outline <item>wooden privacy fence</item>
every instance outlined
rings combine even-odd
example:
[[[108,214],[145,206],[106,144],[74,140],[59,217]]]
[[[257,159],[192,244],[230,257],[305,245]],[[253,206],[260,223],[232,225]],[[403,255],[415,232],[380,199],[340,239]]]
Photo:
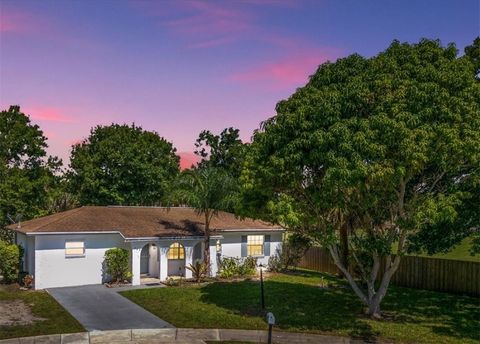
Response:
[[[480,263],[476,262],[412,256],[405,256],[402,259],[398,269],[392,278],[391,283],[399,286],[436,291],[469,294],[475,296],[480,296]],[[318,247],[314,247],[309,249],[300,262],[299,267],[336,274],[339,271],[327,250]]]

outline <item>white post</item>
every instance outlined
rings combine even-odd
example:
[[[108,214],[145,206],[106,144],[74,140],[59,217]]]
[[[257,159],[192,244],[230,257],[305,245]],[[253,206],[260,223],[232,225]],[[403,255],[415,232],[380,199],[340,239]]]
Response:
[[[141,259],[141,252],[143,245],[142,243],[131,243],[131,247],[132,247],[131,251],[132,255],[131,257],[132,267],[132,285],[140,285],[141,281],[140,279],[141,275],[140,269]]]
[[[193,259],[193,247],[191,246],[184,246],[185,252],[185,274],[185,278],[192,278],[192,271],[191,271],[188,269],[186,267],[190,266],[191,263],[192,265]]]
[[[211,240],[210,243],[209,247],[210,251],[210,268],[211,276],[214,277],[216,276],[218,271],[217,260],[216,244],[216,240]]]
[[[159,277],[160,281],[164,281],[167,279],[168,275],[168,266],[167,251],[168,253],[169,246],[165,246],[167,247],[158,247],[160,256],[160,273]]]

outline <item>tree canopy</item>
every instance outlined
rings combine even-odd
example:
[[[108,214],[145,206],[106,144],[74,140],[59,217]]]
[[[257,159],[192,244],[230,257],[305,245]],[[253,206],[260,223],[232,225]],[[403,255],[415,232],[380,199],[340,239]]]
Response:
[[[14,221],[17,215],[21,215],[23,220],[47,214],[48,210],[51,190],[55,189],[58,178],[57,174],[61,166],[61,162],[57,157],[46,156],[47,140],[38,126],[31,123],[28,116],[22,113],[19,106],[10,106],[8,110],[0,111],[0,228],[11,223],[8,214]]]
[[[232,127],[224,129],[219,135],[215,135],[211,131],[207,130],[202,131],[195,143],[195,154],[201,157],[200,167],[207,165],[224,169],[235,178],[239,177],[243,162],[246,150],[246,144],[243,143],[239,135],[239,130]]]
[[[242,176],[244,206],[249,212],[305,233],[329,249],[334,260],[372,316],[378,316],[391,277],[398,267],[402,255],[410,248],[427,249],[432,252],[450,247],[478,228],[478,200],[480,152],[480,84],[475,77],[473,59],[460,57],[453,43],[444,48],[439,41],[425,39],[416,44],[394,42],[383,52],[371,58],[354,55],[321,65],[305,87],[300,88],[289,98],[278,103],[276,116],[266,121],[255,135],[247,156]],[[339,257],[339,231],[345,226],[348,230],[348,246],[353,260],[366,289],[356,282]],[[380,260],[386,261],[384,272],[379,276]],[[379,286],[374,283],[381,276]]]
[[[168,183],[174,179],[179,172],[179,157],[175,154],[176,150],[171,144],[154,132],[146,131],[138,126],[113,124],[109,126],[98,126],[92,129],[88,138],[72,147],[70,163],[70,170],[68,176],[72,191],[76,193],[81,204],[110,205],[154,205],[160,203]]]

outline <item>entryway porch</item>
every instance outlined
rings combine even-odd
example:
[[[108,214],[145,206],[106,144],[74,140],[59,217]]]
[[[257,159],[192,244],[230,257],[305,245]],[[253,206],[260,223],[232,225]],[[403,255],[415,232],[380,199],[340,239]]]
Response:
[[[143,240],[135,241],[130,241],[131,249],[132,285],[148,284],[161,282],[172,276],[179,276],[187,278],[192,278],[191,271],[185,268],[195,261],[203,259],[203,237],[198,238],[180,239],[177,240],[173,239],[168,240],[164,239],[160,239],[147,241]]]

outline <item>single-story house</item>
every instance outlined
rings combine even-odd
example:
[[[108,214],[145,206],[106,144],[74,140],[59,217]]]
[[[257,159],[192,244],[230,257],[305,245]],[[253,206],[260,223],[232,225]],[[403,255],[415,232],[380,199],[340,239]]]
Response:
[[[164,208],[160,207],[100,206],[85,206],[71,210],[23,222],[9,227],[15,231],[16,243],[24,248],[24,270],[34,276],[34,289],[95,284],[99,284],[107,281],[108,277],[105,272],[105,253],[108,249],[119,247],[129,250],[133,285],[140,285],[143,277],[156,278],[162,281],[173,275],[179,275],[190,278],[192,272],[184,268],[196,260],[203,259],[204,217],[196,212],[193,208],[183,207]],[[262,221],[249,219],[240,219],[229,213],[219,212],[211,221],[212,236],[209,243],[211,272],[214,276],[218,271],[218,261],[220,256],[235,257],[253,256],[258,258],[258,264],[266,265],[270,256],[281,246],[284,229]]]

